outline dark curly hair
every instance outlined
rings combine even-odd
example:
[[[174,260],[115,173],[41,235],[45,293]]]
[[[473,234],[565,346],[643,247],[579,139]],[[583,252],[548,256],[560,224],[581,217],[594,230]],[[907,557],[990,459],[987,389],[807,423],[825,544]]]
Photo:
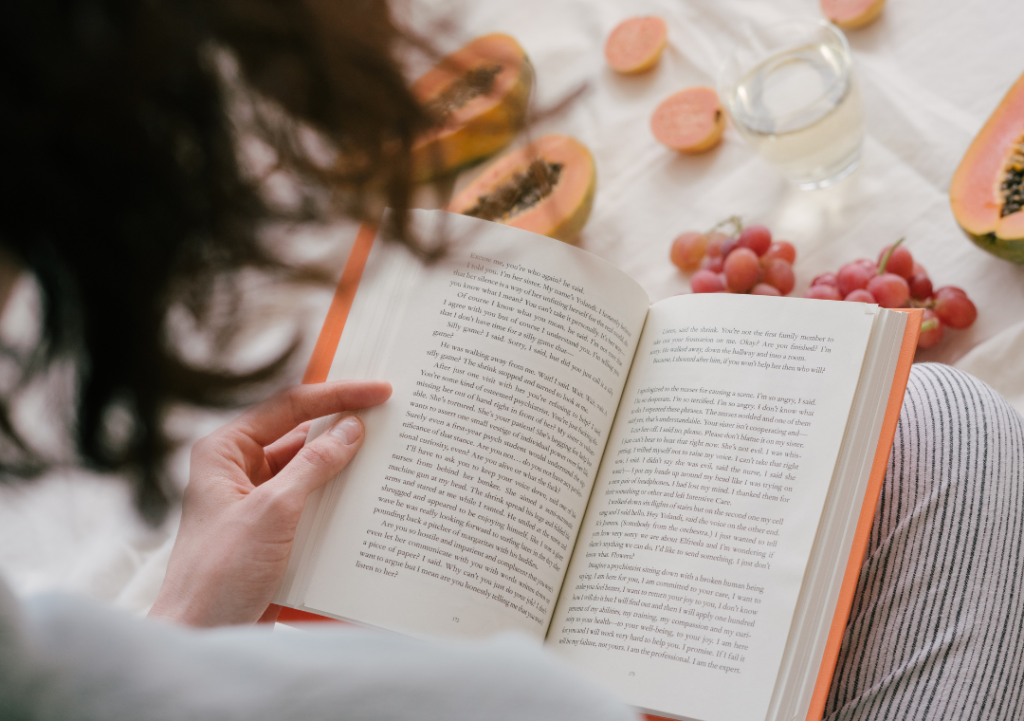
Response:
[[[166,318],[172,306],[183,305],[201,321],[209,309],[215,281],[245,267],[282,275],[297,272],[278,262],[257,239],[261,224],[285,211],[271,210],[258,192],[258,180],[239,163],[237,106],[248,107],[248,130],[262,138],[301,186],[320,189],[293,216],[343,211],[350,216],[373,218],[385,204],[397,210],[395,234],[402,237],[410,190],[410,147],[426,118],[410,93],[397,57],[402,45],[418,44],[395,26],[384,0],[10,0],[0,12],[0,139],[6,181],[0,199],[0,247],[35,276],[42,295],[42,339],[31,353],[19,357],[20,379],[0,410],[0,462],[7,478],[25,477],[46,468],[50,462],[21,438],[6,406],[30,380],[59,360],[70,359],[77,373],[70,423],[79,462],[96,470],[126,472],[135,480],[137,505],[147,519],[160,520],[169,504],[169,491],[159,469],[169,447],[159,424],[163,410],[174,401],[208,406],[234,402],[238,391],[279,372],[289,358],[287,353],[257,371],[241,374],[188,364],[167,341]],[[112,444],[104,420],[113,407],[127,408],[132,422],[126,438]],[[330,157],[312,157],[303,144],[303,129],[313,129],[332,142]]]

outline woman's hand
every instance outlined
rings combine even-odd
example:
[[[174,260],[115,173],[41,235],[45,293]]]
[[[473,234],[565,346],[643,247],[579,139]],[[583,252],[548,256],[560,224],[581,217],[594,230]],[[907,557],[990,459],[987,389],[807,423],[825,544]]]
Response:
[[[163,585],[149,614],[196,626],[253,623],[260,618],[282,581],[302,509],[308,495],[334,477],[349,463],[362,443],[365,428],[355,416],[343,418],[310,444],[303,446],[310,420],[323,416],[380,405],[392,394],[388,382],[344,381],[294,387],[251,409],[236,420],[197,442],[192,450],[189,482],[184,494],[181,522]]]

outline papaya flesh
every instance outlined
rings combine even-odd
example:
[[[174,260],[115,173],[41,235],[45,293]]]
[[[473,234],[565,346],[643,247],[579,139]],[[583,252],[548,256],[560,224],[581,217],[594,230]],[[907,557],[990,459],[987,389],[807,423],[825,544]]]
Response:
[[[1012,87],[973,141],[955,173],[950,184],[950,200],[954,216],[961,227],[976,244],[994,255],[1024,265],[1024,74]]]
[[[522,148],[510,152],[492,162],[484,171],[451,201],[447,210],[496,222],[548,236],[569,243],[575,242],[590,214],[596,187],[596,167],[590,151],[580,142],[570,137],[549,134]]]
[[[412,85],[411,91],[435,125],[415,141],[412,149],[413,177],[418,183],[442,176],[490,156],[508,145],[524,124],[533,80],[533,69],[522,47],[510,35],[492,34],[476,39],[441,61]]]

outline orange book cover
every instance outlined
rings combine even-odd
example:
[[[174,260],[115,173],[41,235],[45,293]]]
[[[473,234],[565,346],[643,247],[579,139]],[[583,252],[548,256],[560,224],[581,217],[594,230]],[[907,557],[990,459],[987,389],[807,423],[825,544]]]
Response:
[[[860,513],[850,554],[808,713],[806,721],[817,721],[822,718],[855,592],[888,462],[916,349],[923,310],[906,310],[910,317],[907,325],[865,496]],[[318,383],[326,380],[377,232],[376,226],[364,224],[359,229],[303,378],[303,383]],[[304,623],[309,622],[343,622],[301,610],[271,605],[260,622]],[[651,721],[659,721],[664,717],[645,715]]]

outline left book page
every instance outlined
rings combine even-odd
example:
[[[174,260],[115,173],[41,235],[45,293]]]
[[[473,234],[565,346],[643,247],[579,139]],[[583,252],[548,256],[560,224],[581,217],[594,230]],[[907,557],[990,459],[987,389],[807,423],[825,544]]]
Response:
[[[420,238],[443,236],[449,249],[441,259],[427,266],[396,244],[375,240],[328,378],[375,378],[391,381],[395,393],[386,405],[360,413],[367,429],[366,440],[355,460],[307,509],[300,528],[302,539],[277,602],[316,613],[415,635],[469,636],[514,629],[544,639],[650,303],[638,283],[596,256],[543,236],[443,211],[413,211],[413,229]],[[322,432],[333,419],[322,419],[310,433]]]

